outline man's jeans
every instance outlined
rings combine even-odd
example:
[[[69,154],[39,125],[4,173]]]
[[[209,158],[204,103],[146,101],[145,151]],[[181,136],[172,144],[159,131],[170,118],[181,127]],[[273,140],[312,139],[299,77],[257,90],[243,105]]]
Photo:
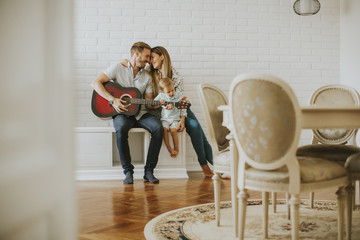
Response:
[[[128,139],[128,133],[131,128],[139,127],[145,129],[149,131],[151,135],[151,139],[146,160],[145,171],[153,171],[157,164],[158,158],[162,143],[164,131],[162,126],[160,120],[154,116],[146,112],[138,121],[134,116],[118,115],[113,119],[113,124],[116,131],[116,141],[122,167],[125,175],[128,172],[133,172],[134,167],[131,163],[131,159],[129,146]]]

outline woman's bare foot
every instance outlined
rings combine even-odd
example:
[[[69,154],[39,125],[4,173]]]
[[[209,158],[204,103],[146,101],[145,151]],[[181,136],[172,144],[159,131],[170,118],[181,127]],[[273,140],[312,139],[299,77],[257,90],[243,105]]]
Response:
[[[202,169],[202,171],[203,171],[206,178],[210,178],[213,177],[214,173],[212,171],[209,167],[208,165],[200,165]]]

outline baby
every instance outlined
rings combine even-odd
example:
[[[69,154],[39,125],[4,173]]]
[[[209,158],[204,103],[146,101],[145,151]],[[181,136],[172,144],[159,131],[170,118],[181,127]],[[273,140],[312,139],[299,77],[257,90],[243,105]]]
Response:
[[[178,154],[179,150],[178,141],[177,130],[180,120],[180,109],[176,108],[172,104],[168,104],[162,108],[161,117],[162,124],[164,128],[164,141],[167,148],[169,152],[171,157],[176,158]],[[175,93],[174,84],[170,78],[162,78],[159,83],[159,85],[161,92],[156,96],[154,100],[159,100],[163,104],[170,101],[173,102],[177,102],[181,100],[181,97],[179,93]],[[168,132],[169,129],[173,140],[174,149],[172,149],[169,143]]]

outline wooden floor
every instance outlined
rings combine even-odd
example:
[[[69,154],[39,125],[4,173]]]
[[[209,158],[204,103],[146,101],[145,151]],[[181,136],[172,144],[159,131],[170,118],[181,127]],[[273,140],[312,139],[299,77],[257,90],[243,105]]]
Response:
[[[78,194],[79,240],[111,240],[115,239],[128,240],[134,240],[145,239],[143,232],[146,223],[158,215],[171,210],[193,205],[214,202],[213,193],[213,184],[212,179],[206,179],[201,172],[189,172],[189,179],[161,179],[159,184],[152,184],[136,179],[133,185],[124,185],[121,180],[115,181],[81,181],[77,182]],[[230,192],[230,180],[223,179],[221,183],[222,191],[222,201],[226,201],[231,199]],[[316,199],[336,199],[334,191],[330,191],[316,194]],[[250,192],[250,198],[255,199],[261,198],[261,193],[255,192]],[[308,197],[305,194],[303,198]],[[280,195],[279,198],[284,197]]]

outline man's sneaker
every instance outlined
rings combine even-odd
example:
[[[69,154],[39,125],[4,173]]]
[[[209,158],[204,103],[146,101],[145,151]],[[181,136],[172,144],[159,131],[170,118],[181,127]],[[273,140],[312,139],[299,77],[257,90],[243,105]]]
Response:
[[[125,175],[126,177],[124,181],[122,182],[125,184],[133,184],[133,173],[129,172],[128,171]]]
[[[152,174],[154,173],[150,171],[146,171],[144,177],[145,180],[150,182],[151,183],[159,183],[159,180]]]

